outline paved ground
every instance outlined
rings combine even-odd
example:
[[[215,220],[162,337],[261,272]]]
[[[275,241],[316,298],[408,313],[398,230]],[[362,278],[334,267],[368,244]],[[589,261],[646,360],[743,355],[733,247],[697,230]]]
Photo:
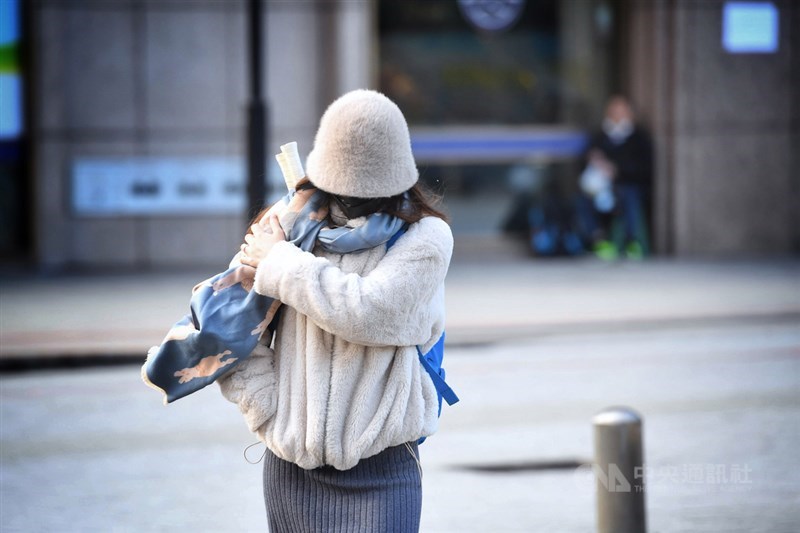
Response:
[[[508,247],[487,250],[484,242],[471,249],[468,241],[456,247],[461,253],[454,259],[447,281],[448,340],[457,344],[502,340],[571,329],[605,329],[607,324],[632,328],[664,323],[693,322],[735,318],[800,314],[800,260],[705,261],[658,261],[605,263],[592,260],[536,261],[510,254]],[[159,273],[27,278],[6,277],[0,284],[0,319],[2,326],[0,358],[32,356],[143,354],[148,347],[159,343],[170,326],[187,312],[191,286],[215,273],[213,269],[180,273]]]
[[[463,402],[444,411],[440,433],[421,446],[424,472],[423,532],[537,531],[576,532],[594,529],[594,484],[585,467],[492,472],[476,470],[479,466],[580,464],[592,460],[591,416],[604,407],[623,403],[643,414],[649,531],[656,532],[788,532],[800,530],[800,261],[596,263],[497,261],[454,263],[448,291],[449,335],[446,368]],[[22,373],[0,375],[0,531],[264,531],[259,465],[246,464],[240,452],[253,441],[237,411],[212,388],[163,408],[158,395],[140,383],[138,366]],[[22,333],[37,331],[29,314],[43,312],[52,331],[91,331],[98,350],[126,353],[102,332],[130,331],[128,341],[143,343],[134,330],[160,329],[184,304],[186,275],[36,280],[2,287],[3,355],[8,358],[7,337],[24,346]],[[133,299],[134,305],[112,305],[113,298]],[[48,295],[44,305],[22,295]]]

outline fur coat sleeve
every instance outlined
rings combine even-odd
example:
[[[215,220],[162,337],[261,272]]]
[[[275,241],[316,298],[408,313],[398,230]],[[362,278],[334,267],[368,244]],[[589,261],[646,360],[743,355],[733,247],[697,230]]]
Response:
[[[276,244],[258,266],[254,288],[261,294],[276,298],[307,316],[321,328],[350,342],[367,346],[410,346],[428,343],[431,337],[430,325],[433,321],[431,302],[443,283],[452,254],[453,240],[450,228],[444,221],[434,217],[427,217],[411,225],[408,230],[369,273],[365,275],[344,272],[327,259],[301,250],[289,242]]]

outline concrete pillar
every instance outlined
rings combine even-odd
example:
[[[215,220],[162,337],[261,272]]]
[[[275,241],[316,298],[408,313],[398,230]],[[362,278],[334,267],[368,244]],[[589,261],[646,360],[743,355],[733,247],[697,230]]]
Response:
[[[604,410],[593,417],[595,452],[595,471],[597,478],[597,524],[599,533],[642,533],[646,532],[643,468],[642,425],[641,417],[632,409],[625,407],[615,407]]]
[[[342,1],[338,3],[335,13],[335,34],[337,87],[338,95],[354,89],[365,88],[374,88],[373,52],[375,48],[374,43],[374,3],[369,1],[355,2]]]

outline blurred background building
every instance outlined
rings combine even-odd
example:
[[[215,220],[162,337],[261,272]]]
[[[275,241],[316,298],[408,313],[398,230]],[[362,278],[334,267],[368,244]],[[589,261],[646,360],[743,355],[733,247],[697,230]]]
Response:
[[[656,168],[652,230],[656,252],[681,256],[797,253],[800,249],[798,150],[800,143],[800,6],[789,0],[740,2],[717,0],[515,0],[500,2],[441,0],[399,1],[271,0],[262,2],[270,155],[282,144],[296,139],[304,156],[310,150],[320,115],[331,101],[347,90],[366,86],[383,91],[400,105],[412,127],[412,140],[423,179],[445,192],[456,236],[497,236],[516,198],[547,186],[567,195],[574,190],[588,133],[600,122],[604,102],[615,92],[629,95],[655,140]],[[218,265],[237,250],[245,225],[248,4],[243,0],[0,0],[0,95],[2,99],[2,226],[0,242],[4,262],[30,262],[46,270],[74,267],[142,269],[187,265]],[[276,165],[268,165],[272,196],[282,189]]]

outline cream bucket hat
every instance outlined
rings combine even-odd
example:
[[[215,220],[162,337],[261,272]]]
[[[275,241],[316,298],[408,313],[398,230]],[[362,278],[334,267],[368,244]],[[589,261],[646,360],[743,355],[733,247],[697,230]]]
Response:
[[[346,93],[331,104],[322,116],[313,147],[306,161],[306,173],[311,182],[320,189],[333,194],[361,198],[380,198],[394,196],[411,188],[418,181],[418,173],[412,153],[408,126],[402,113],[395,103],[379,92],[361,89]]]

